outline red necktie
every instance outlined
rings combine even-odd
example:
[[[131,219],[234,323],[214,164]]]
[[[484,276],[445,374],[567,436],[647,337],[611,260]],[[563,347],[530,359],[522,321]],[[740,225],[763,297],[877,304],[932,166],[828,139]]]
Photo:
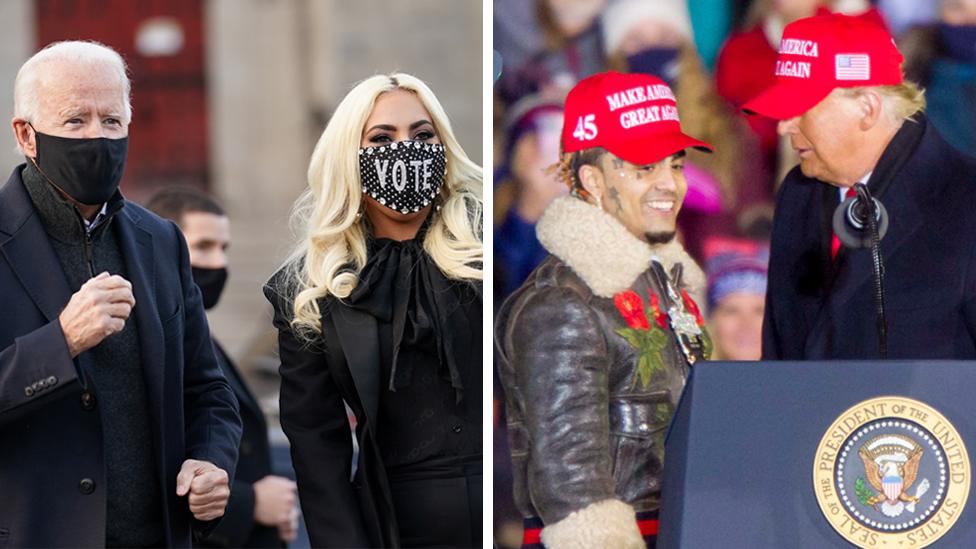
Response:
[[[839,239],[836,234],[832,234],[831,249],[831,256],[832,260],[835,260],[841,246],[841,243]],[[847,189],[845,195],[845,199],[848,198],[855,197],[856,193],[855,188],[851,187]]]

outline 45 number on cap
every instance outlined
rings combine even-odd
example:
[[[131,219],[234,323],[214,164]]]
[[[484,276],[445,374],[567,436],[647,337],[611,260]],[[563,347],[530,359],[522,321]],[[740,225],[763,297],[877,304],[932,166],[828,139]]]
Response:
[[[587,141],[595,139],[598,133],[597,127],[595,123],[595,114],[590,114],[588,115],[579,117],[577,125],[572,135],[578,140]]]

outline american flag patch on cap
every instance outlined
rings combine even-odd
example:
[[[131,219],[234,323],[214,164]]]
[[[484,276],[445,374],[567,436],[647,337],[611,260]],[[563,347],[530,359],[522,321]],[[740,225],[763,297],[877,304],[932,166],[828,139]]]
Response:
[[[837,54],[835,57],[835,78],[838,80],[865,80],[870,79],[870,57],[866,54]]]

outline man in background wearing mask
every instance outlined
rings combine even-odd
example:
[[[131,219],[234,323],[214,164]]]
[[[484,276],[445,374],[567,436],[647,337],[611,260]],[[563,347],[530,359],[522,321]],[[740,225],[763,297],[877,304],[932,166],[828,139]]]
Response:
[[[193,283],[186,246],[178,228],[123,198],[118,189],[127,152],[130,85],[122,58],[112,49],[93,42],[60,42],[48,46],[24,63],[15,80],[13,134],[27,162],[17,167],[0,192],[0,390],[0,544],[14,547],[41,546],[189,547],[192,533],[207,535],[224,512],[235,467],[241,430],[236,401],[215,358],[199,291]]]
[[[693,32],[687,2],[680,0],[615,0],[604,9],[600,16],[604,52],[608,55],[609,66],[633,73],[653,74],[661,78],[670,86],[675,87],[686,67],[680,65],[682,55],[694,57],[696,64],[701,64],[694,52]]]
[[[297,526],[296,485],[290,479],[272,475],[271,453],[265,417],[256,399],[225,351],[214,338],[213,344],[220,366],[239,402],[243,428],[238,465],[225,515],[220,524],[200,545],[212,547],[281,547],[281,541],[294,541]],[[176,187],[163,190],[154,195],[146,207],[161,217],[177,222],[187,242],[193,278],[201,290],[204,308],[208,310],[217,305],[228,276],[226,251],[231,244],[230,221],[225,212],[212,198],[194,189]]]

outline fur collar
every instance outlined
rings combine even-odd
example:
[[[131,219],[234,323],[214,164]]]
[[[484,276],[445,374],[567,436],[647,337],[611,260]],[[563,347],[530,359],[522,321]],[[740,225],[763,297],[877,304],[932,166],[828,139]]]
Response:
[[[706,282],[704,273],[676,240],[664,245],[652,246],[634,236],[614,218],[602,210],[575,197],[567,196],[554,199],[536,225],[537,236],[544,247],[570,267],[597,296],[608,298],[631,287],[638,277],[648,269],[652,258],[657,257],[669,272],[674,264],[683,264],[683,285],[699,304],[703,303]]]

